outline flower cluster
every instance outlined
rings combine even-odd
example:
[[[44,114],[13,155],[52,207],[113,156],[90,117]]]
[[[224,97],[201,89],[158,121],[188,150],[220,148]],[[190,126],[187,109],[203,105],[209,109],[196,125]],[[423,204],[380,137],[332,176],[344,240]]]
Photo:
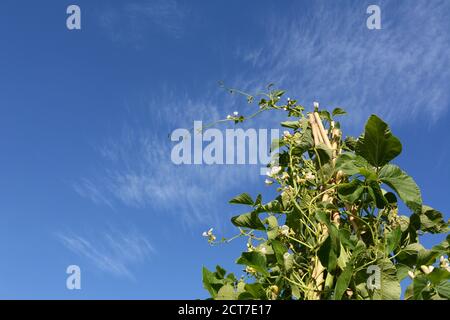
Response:
[[[216,240],[216,236],[213,233],[213,228],[210,228],[209,230],[202,233],[202,236],[208,238],[208,242],[214,242]]]

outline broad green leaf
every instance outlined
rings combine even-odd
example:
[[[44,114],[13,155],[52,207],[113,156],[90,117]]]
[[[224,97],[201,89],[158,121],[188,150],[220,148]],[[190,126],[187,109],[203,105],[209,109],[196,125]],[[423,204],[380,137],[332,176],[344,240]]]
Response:
[[[229,203],[234,204],[255,205],[250,195],[246,193],[243,193],[239,195],[230,200]]]
[[[339,231],[333,224],[327,225],[328,229],[329,235],[322,244],[318,251],[318,256],[322,265],[328,269],[329,271],[333,271],[336,267],[338,258],[340,254],[340,249],[341,247],[339,237]]]
[[[334,300],[341,300],[342,296],[347,289],[351,280],[353,272],[353,267],[351,263],[349,263],[344,270],[340,275],[337,280],[334,295]]]
[[[239,297],[240,294],[245,292],[245,287],[246,283],[244,281],[240,280],[237,284],[236,293]]]
[[[387,234],[386,239],[387,237],[387,253],[389,254],[394,251],[400,243],[402,233],[401,230],[400,226],[399,226]]]
[[[231,218],[231,222],[236,226],[239,227],[243,227],[258,230],[265,230],[265,226],[264,225],[260,219],[257,212],[253,210],[253,212],[242,214],[238,216]]]
[[[357,141],[358,140],[351,136],[347,136],[344,141],[343,149],[349,151],[355,151],[357,142]]]
[[[441,297],[446,299],[449,300],[450,300],[450,282],[448,281],[443,281],[443,282],[436,286],[436,290]]]
[[[273,200],[263,205],[258,209],[256,210],[259,212],[264,212],[279,213],[283,212],[283,208],[281,202],[278,200]],[[281,197],[276,198],[281,200]]]
[[[425,249],[421,244],[417,243],[413,243],[408,245],[399,252],[396,258],[400,263],[407,265],[411,267],[415,265],[416,265],[419,252],[420,251]]]
[[[321,143],[315,147],[317,153],[319,157],[320,163],[322,165],[327,164],[325,163],[329,162],[332,157],[332,150],[325,145],[326,144]]]
[[[414,277],[413,284],[413,293],[412,298],[415,300],[423,300],[424,298],[424,293],[429,290],[428,285],[428,279],[424,276],[419,276],[421,275]]]
[[[359,174],[361,169],[362,168],[366,168],[370,166],[366,160],[362,157],[351,153],[343,153],[337,158],[335,167],[336,171],[340,170],[346,174],[350,176],[352,175]]]
[[[218,300],[235,300],[236,298],[236,294],[233,286],[229,284],[226,284],[220,288],[215,299]]]
[[[245,290],[250,294],[251,294],[254,299],[267,299],[265,291],[263,286],[259,283],[254,283],[252,284],[246,284],[245,286]],[[240,299],[242,298],[240,297],[239,297]]]
[[[355,179],[348,183],[343,183],[338,186],[337,190],[340,198],[344,201],[352,204],[356,202],[361,196],[364,190],[364,188],[363,184],[360,180],[356,179]]]
[[[397,270],[397,277],[399,281],[401,281],[408,276],[408,271],[409,271],[412,269],[406,265],[399,263],[398,263],[395,265]]]
[[[237,259],[236,263],[238,264],[245,265],[249,266],[253,268],[258,272],[264,275],[264,276],[268,276],[269,274],[266,267],[266,256],[258,252],[253,251],[251,252],[243,252],[240,258]]]
[[[427,276],[434,285],[438,285],[444,281],[446,281],[450,280],[450,272],[443,268],[434,268],[432,272],[429,274]]]
[[[341,244],[346,248],[350,249],[354,249],[356,244],[356,242],[352,241],[351,238],[351,234],[350,230],[341,228],[340,230],[339,228],[339,236]]]
[[[403,171],[396,165],[389,164],[385,166],[380,170],[379,175],[379,179],[394,190],[410,209],[414,212],[420,211],[422,207],[422,202],[421,193],[419,188],[413,179]]]
[[[224,283],[223,280],[217,279],[216,274],[208,270],[207,268],[203,267],[202,272],[203,284],[204,288],[208,291],[213,299],[217,294],[218,290],[222,287],[223,283]]]
[[[448,232],[448,224],[444,221],[442,213],[428,206],[423,205],[422,208],[422,212],[419,216],[421,225],[420,229],[425,232],[436,233]]]
[[[371,197],[375,202],[377,208],[382,209],[385,207],[388,202],[387,201],[383,194],[381,189],[377,181],[373,180],[367,180],[366,182],[368,186],[367,188],[368,192]]]
[[[293,153],[297,153],[297,155],[304,153],[304,152],[312,147],[314,143],[312,132],[311,128],[308,127],[300,133],[297,133],[294,135],[295,139],[295,148],[293,152]],[[299,152],[294,152],[294,151],[298,151]]]
[[[287,251],[287,249],[285,245],[281,242],[276,240],[272,240],[271,243],[272,247],[276,257],[277,261],[280,265],[284,265],[284,255]]]
[[[266,222],[268,226],[267,231],[268,239],[270,240],[275,239],[278,235],[278,221],[276,217],[272,215],[272,216],[267,217],[265,221]]]
[[[386,164],[400,154],[402,150],[402,146],[399,140],[394,136],[392,134],[387,124],[375,115],[372,115],[367,121],[364,134],[358,139],[356,146],[356,154],[361,156],[367,160],[371,164],[376,167],[381,167]]]
[[[377,265],[381,268],[381,289],[373,289],[373,299],[378,300],[399,300],[401,295],[401,288],[400,283],[397,277],[397,271],[395,267],[389,259],[381,260]]]
[[[299,121],[283,121],[285,122],[281,122],[281,126],[282,126],[287,128],[296,129],[300,128],[300,124]]]
[[[333,117],[335,116],[344,115],[348,113],[343,109],[338,107],[336,108],[332,111],[332,115]]]

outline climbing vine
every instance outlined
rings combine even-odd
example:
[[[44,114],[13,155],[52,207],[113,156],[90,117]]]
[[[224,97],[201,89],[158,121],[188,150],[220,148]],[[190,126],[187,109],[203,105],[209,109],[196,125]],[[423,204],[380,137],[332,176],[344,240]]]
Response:
[[[361,135],[357,138],[343,135],[338,119],[347,113],[339,107],[330,112],[319,108],[318,103],[310,113],[295,100],[284,98],[285,91],[269,88],[268,93],[254,95],[243,93],[252,106],[256,101],[259,108],[250,117],[264,111],[285,112],[288,119],[280,125],[286,128],[282,138],[273,143],[278,157],[268,167],[267,184],[276,189],[278,195],[274,200],[264,202],[260,193],[254,197],[245,192],[231,199],[230,203],[247,207],[246,212],[230,219],[239,231],[234,238],[247,238],[247,247],[235,262],[243,267],[243,276],[239,278],[218,266],[213,272],[203,267],[203,285],[213,299],[290,299],[307,300],[330,299],[401,299],[400,281],[410,276],[411,282],[403,296],[407,299],[450,299],[450,270],[448,260],[450,236],[430,249],[423,248],[418,238],[426,233],[448,233],[449,225],[439,211],[423,204],[420,190],[411,176],[392,162],[402,151],[402,144],[384,121],[375,115],[370,116]],[[203,234],[211,244],[227,242],[231,239],[217,240],[212,229]],[[234,114],[225,119],[237,124],[246,120],[245,116]],[[368,270],[373,265],[378,271],[372,283],[368,283]],[[399,200],[410,210],[409,214],[399,213]]]

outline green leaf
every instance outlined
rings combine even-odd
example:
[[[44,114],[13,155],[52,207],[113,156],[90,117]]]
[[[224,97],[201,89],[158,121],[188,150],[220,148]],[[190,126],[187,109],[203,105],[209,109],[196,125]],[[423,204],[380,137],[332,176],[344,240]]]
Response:
[[[380,209],[383,209],[388,202],[387,201],[383,194],[381,189],[380,186],[377,181],[368,179],[366,182],[368,186],[367,190],[372,198],[375,202],[376,203],[376,207]]]
[[[216,274],[208,270],[207,268],[203,267],[202,270],[203,285],[206,290],[210,293],[211,297],[215,298],[219,289],[221,288],[223,284],[223,280],[217,279]]]
[[[450,300],[450,282],[446,281],[443,281],[443,282],[436,286],[436,290],[441,297],[446,299]]]
[[[320,163],[322,166],[328,162],[329,162],[332,157],[332,150],[322,143],[321,143],[315,147],[316,150],[319,157]]]
[[[414,278],[412,285],[412,298],[415,300],[423,300],[424,298],[424,294],[429,290],[428,285],[428,279],[424,276],[418,276]]]
[[[401,230],[400,226],[398,226],[398,227],[391,231],[387,236],[387,253],[389,254],[394,251],[400,243],[402,233]]]
[[[402,146],[398,138],[393,136],[387,124],[375,115],[372,115],[367,121],[364,134],[358,139],[356,146],[356,154],[361,156],[367,160],[371,164],[376,167],[380,167],[386,164],[400,154],[402,150]]]
[[[359,174],[361,169],[363,168],[367,168],[370,166],[369,164],[363,157],[355,155],[351,153],[343,153],[337,158],[335,167],[337,171],[341,170],[341,171],[350,176],[352,175]]]
[[[239,195],[230,200],[229,203],[234,204],[255,205],[250,195],[246,193],[243,193]]]
[[[411,269],[409,266],[399,263],[396,264],[397,274],[397,278],[401,281],[408,276],[408,271],[412,270]]]
[[[448,232],[448,224],[444,221],[442,213],[428,206],[423,205],[422,208],[422,212],[419,216],[421,225],[420,229],[425,232],[436,233]]]
[[[275,239],[278,235],[278,221],[276,217],[272,215],[268,217],[267,217],[265,221],[266,222],[268,226],[267,231],[268,239],[270,240]]]
[[[312,147],[314,144],[314,142],[311,128],[309,126],[300,133],[296,133],[294,137],[296,138],[295,141],[295,150],[297,154],[299,153],[301,154]]]
[[[403,171],[396,165],[389,164],[385,166],[380,170],[379,175],[379,179],[394,190],[410,209],[414,212],[420,211],[422,207],[422,202],[421,193],[419,188],[413,179]]]
[[[339,198],[346,202],[351,203],[351,204],[356,202],[361,196],[364,190],[363,184],[360,180],[356,179],[355,179],[348,183],[343,183],[339,185],[337,189],[339,196]]]
[[[272,240],[271,243],[276,258],[278,263],[279,264],[284,266],[284,255],[287,251],[287,249],[285,245],[281,242],[276,240]]]
[[[401,288],[400,283],[397,277],[397,271],[395,267],[389,259],[384,259],[377,264],[381,270],[381,289],[374,289],[373,295],[373,299],[378,300],[399,300],[401,295]]]
[[[235,300],[236,298],[236,294],[234,288],[231,284],[226,284],[220,288],[215,299],[218,300]]]
[[[269,274],[266,267],[266,256],[258,252],[253,251],[251,252],[243,252],[240,258],[237,259],[236,263],[238,264],[245,265],[249,266],[253,268],[258,272],[264,275],[264,276],[268,276]]]
[[[299,121],[284,121],[286,122],[281,122],[281,126],[288,128],[295,129],[296,129],[300,128],[300,124]]]
[[[264,212],[279,213],[283,212],[283,208],[282,205],[279,200],[273,200],[261,206],[261,207],[256,210],[258,212]],[[281,197],[276,198],[281,200]]]
[[[322,244],[318,251],[318,256],[322,265],[326,267],[329,271],[333,271],[336,267],[338,258],[340,254],[340,250],[341,246],[340,247],[339,233],[338,229],[332,224],[330,224],[326,227],[328,227],[329,235]]]
[[[338,107],[336,108],[332,111],[332,115],[333,117],[335,116],[344,115],[348,113],[343,109]]]
[[[443,268],[434,268],[432,272],[431,273],[427,275],[430,280],[434,285],[438,285],[444,281],[446,281],[450,280],[450,272]]]
[[[351,231],[347,229],[341,229],[343,228],[339,229],[339,233],[340,241],[344,247],[345,248],[351,249],[351,250],[355,248],[356,243],[351,240]]]
[[[260,283],[254,283],[252,284],[247,284],[245,285],[245,289],[253,298],[254,299],[265,299],[267,298],[266,295],[264,288]],[[238,298],[241,299],[241,297]]]
[[[353,273],[353,267],[351,263],[348,263],[344,270],[340,275],[337,280],[335,290],[334,296],[334,300],[341,300],[343,294],[344,294],[348,287]]]
[[[417,260],[419,252],[420,251],[425,249],[421,244],[417,243],[413,243],[408,245],[399,252],[396,259],[401,263],[407,265],[411,267],[415,265],[416,265]]]
[[[235,226],[248,228],[256,230],[265,230],[265,226],[264,225],[260,219],[257,212],[253,210],[253,212],[243,214],[231,218],[231,221]]]

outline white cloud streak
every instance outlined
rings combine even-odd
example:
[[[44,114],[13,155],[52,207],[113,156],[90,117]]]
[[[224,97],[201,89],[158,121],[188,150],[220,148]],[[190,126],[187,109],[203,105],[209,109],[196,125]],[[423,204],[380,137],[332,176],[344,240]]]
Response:
[[[366,25],[366,5],[362,2],[310,1],[307,7],[297,5],[289,10],[297,13],[294,18],[273,17],[265,19],[265,43],[257,46],[248,45],[240,47],[237,51],[237,55],[252,68],[249,72],[238,77],[237,81],[247,87],[258,87],[262,81],[273,82],[299,95],[301,101],[321,101],[326,105],[341,106],[352,112],[352,122],[359,126],[364,118],[371,113],[381,114],[387,121],[413,121],[421,117],[435,121],[448,110],[450,98],[450,32],[450,21],[445,13],[450,11],[450,1],[381,1],[382,30],[367,30]]]
[[[194,120],[203,120],[205,124],[212,119],[224,118],[225,112],[221,112],[212,99],[207,98],[202,102],[195,102],[186,97],[175,97],[169,93],[159,100],[147,101],[144,106],[135,106],[131,111],[121,134],[110,139],[99,148],[102,166],[97,171],[97,175],[82,179],[74,185],[75,190],[82,196],[87,198],[97,204],[102,204],[115,208],[122,206],[148,211],[150,214],[162,216],[169,214],[172,219],[187,227],[195,225],[214,225],[219,228],[223,220],[218,217],[224,213],[219,211],[218,206],[227,203],[224,195],[231,192],[241,185],[242,181],[254,182],[261,178],[259,174],[260,165],[174,165],[171,159],[171,150],[175,142],[171,142],[169,135],[171,131],[179,127],[190,129]]]
[[[124,233],[111,229],[91,238],[72,233],[65,234],[61,233],[57,234],[58,239],[62,242],[65,247],[79,256],[85,258],[96,267],[102,271],[109,273],[115,276],[122,276],[133,279],[132,267],[137,264],[145,262],[151,254],[155,253],[154,249],[147,239],[141,234],[135,231]]]

